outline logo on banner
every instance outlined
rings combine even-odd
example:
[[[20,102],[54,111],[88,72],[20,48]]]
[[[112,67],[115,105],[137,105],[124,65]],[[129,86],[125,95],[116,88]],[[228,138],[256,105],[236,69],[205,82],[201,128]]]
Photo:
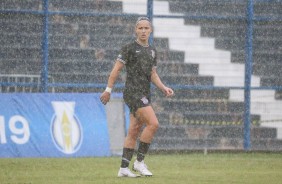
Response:
[[[78,118],[76,117],[75,112],[75,102],[59,101],[53,101],[52,104],[55,113],[52,119],[51,126],[51,132],[54,144],[55,144],[58,149],[62,152],[66,154],[72,154],[79,150],[79,149],[81,145],[83,136],[82,133],[82,128]]]

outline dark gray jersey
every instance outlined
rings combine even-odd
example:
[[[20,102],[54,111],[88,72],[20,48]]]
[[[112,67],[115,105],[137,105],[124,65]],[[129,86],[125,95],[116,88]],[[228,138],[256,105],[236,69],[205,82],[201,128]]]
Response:
[[[151,72],[153,67],[156,67],[157,63],[157,55],[155,47],[151,46],[145,47],[141,45],[135,41],[128,44],[123,47],[122,48],[118,57],[117,60],[124,63],[126,67],[127,75],[124,92],[124,96],[131,97],[136,97],[138,98],[144,96],[150,96],[150,92]]]

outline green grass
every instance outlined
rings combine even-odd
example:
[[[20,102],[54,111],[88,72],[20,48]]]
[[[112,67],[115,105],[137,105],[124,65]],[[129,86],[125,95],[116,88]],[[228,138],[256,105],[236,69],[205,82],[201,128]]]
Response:
[[[213,153],[206,155],[193,153],[195,154],[148,155],[145,161],[154,175],[153,177],[129,178],[117,178],[117,173],[120,163],[120,157],[92,158],[34,158],[0,159],[0,184],[41,184],[45,183],[52,184],[106,184],[196,184],[272,184],[282,183],[282,155],[273,153]]]

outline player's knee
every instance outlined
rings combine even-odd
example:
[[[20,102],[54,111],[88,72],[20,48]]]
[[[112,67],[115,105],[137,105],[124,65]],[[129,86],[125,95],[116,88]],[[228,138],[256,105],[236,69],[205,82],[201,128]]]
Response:
[[[153,132],[157,131],[158,127],[159,129],[159,125],[158,121],[154,121],[150,123],[149,126],[149,127]]]

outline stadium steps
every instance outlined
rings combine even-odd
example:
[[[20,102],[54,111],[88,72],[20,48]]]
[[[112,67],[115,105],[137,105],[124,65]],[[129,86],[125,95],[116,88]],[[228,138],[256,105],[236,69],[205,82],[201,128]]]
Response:
[[[224,100],[200,100],[202,99],[196,100],[192,100],[188,99],[184,101],[185,100],[165,99],[164,99],[162,103],[163,106],[165,111],[169,111],[171,109],[177,109],[177,112],[181,113],[190,112],[196,112],[209,113],[213,112],[232,113],[242,113],[244,110],[244,104],[241,102],[235,102]]]
[[[80,43],[83,39],[87,39],[89,47],[102,48],[113,48],[133,40],[133,35],[127,32],[123,32],[119,31],[120,27],[119,25],[117,30],[115,26],[108,25],[104,25],[102,30],[98,30],[101,32],[94,34],[96,33],[84,33],[84,34],[79,31],[77,31],[81,33],[70,33],[71,30],[65,31],[69,33],[65,35],[61,33],[49,31],[50,35],[49,36],[49,45],[56,48],[59,47],[73,47],[80,48]],[[32,47],[35,45],[40,45],[42,41],[42,37],[41,33],[39,34],[32,33],[30,29],[34,29],[34,27],[37,27],[37,24],[32,24],[22,29],[20,33],[16,32],[19,30],[13,30],[13,26],[8,27],[2,26],[6,27],[1,31],[3,37],[0,38],[0,44],[7,46],[16,46],[18,45],[22,47]],[[168,48],[168,40],[165,38],[157,38],[155,41],[156,46],[164,50]],[[109,32],[115,32],[120,34],[117,34],[110,36]],[[21,26],[16,23],[13,23],[15,27]]]
[[[106,84],[108,80],[109,72],[101,73],[95,73],[95,71],[92,73],[80,73],[82,72],[72,73],[68,72],[64,73],[60,72],[54,72],[50,71],[49,74],[54,80],[54,82],[63,83],[102,83]],[[192,85],[196,83],[202,83],[203,85],[207,82],[205,77],[197,76],[179,76],[167,75],[165,79],[163,76],[163,81],[168,83],[172,83],[170,81],[178,80],[181,82],[185,81],[187,83]],[[117,83],[121,83],[123,82],[121,79],[116,81]],[[212,82],[213,81],[209,82],[212,83]]]
[[[36,47],[40,48],[41,46],[42,38],[41,36],[33,35],[28,35],[10,34],[1,34],[3,35],[0,39],[0,44],[6,47]]]
[[[247,26],[245,22],[238,20],[211,20],[199,19],[195,20],[189,19],[185,19],[185,24],[190,25],[201,25],[201,36],[206,37],[213,37],[217,39],[219,39],[222,37],[226,37],[233,38],[234,42],[237,39],[241,39],[245,37],[246,33],[246,26]],[[268,39],[278,38],[278,40],[280,35],[281,37],[281,29],[282,29],[279,25],[279,22],[266,23],[254,22],[253,36],[254,40],[255,41],[260,38],[270,38]],[[235,40],[234,37],[236,38]]]
[[[150,147],[151,152],[152,151],[156,150],[157,151],[163,151],[161,150],[168,151],[176,151],[199,150],[203,150],[204,148],[209,149],[223,148],[228,149],[226,148],[227,144],[223,145],[220,146],[220,139],[190,139],[182,137],[172,139],[170,138],[160,138],[156,137]],[[237,149],[241,147],[239,143],[236,142],[236,145],[239,145],[236,148]],[[236,146],[233,146],[233,149],[236,149],[234,147]],[[243,141],[241,140],[240,140],[241,142]]]
[[[74,15],[72,16],[70,15],[66,16],[62,15],[56,16],[54,15],[50,17],[50,23],[55,24],[69,24],[77,28],[78,25],[88,25],[90,26],[103,24],[110,25],[128,25],[130,26],[135,25],[136,20],[138,17],[138,15],[134,13],[129,16],[102,16],[104,15],[98,16],[78,16]],[[103,13],[102,11],[99,13]],[[89,28],[93,28],[95,27],[91,27]],[[91,12],[94,13],[96,12]],[[122,12],[117,12],[120,13]]]
[[[185,23],[189,26],[194,25],[201,25],[201,36],[215,37],[215,47],[222,49],[227,49],[231,50],[232,62],[244,63],[245,61],[244,54],[245,56],[245,51],[243,47],[238,45],[242,44],[242,35],[245,36],[245,30],[246,25],[244,21],[236,20],[197,20],[185,19]],[[279,63],[281,55],[279,52],[280,48],[281,26],[278,22],[267,23],[263,22],[257,23],[254,24],[254,63],[261,62],[265,59],[265,63]],[[176,5],[180,1],[174,2],[170,1],[170,11],[177,13],[191,14],[193,15],[199,13],[202,15],[223,15],[221,16],[230,15],[234,16],[237,15],[245,15],[245,10],[240,13],[242,5],[241,1],[231,5],[228,2],[206,2],[202,4],[191,1],[182,1],[182,3],[187,4],[187,6],[179,5],[181,4]],[[260,77],[252,77],[252,86],[281,86],[281,81],[279,75],[275,77],[269,77],[258,75]],[[236,78],[231,76],[221,80],[215,77],[215,85],[220,86],[222,85],[227,86],[232,82],[232,86],[243,86],[244,82],[244,78],[242,74],[244,73],[244,66],[241,70],[241,76],[234,80]],[[270,103],[265,98],[261,99],[256,97],[256,95],[251,97],[253,107],[260,107],[257,101],[262,101],[267,109],[268,106],[268,111],[272,111],[272,109],[281,109],[281,105],[278,101],[274,108]],[[281,115],[275,113],[274,116],[268,116],[264,113],[265,109],[259,108],[252,108],[252,113],[263,115],[262,119],[268,119],[272,118],[282,120]],[[266,4],[255,3],[255,9],[259,10],[264,9],[264,11],[256,14],[257,15],[266,15],[266,9],[271,9],[271,6],[276,6],[281,7],[281,3],[272,4],[268,3],[266,7],[263,6]],[[225,7],[225,9],[220,9],[218,14],[218,10],[208,5],[222,3]],[[266,96],[269,97],[274,92],[268,91],[260,91],[262,96]],[[279,10],[275,7],[274,12],[270,11],[272,15],[281,15]],[[232,96],[235,93],[231,90],[230,100],[238,100],[240,99]],[[265,75],[272,75],[270,69]],[[200,64],[199,70],[199,74],[201,74],[202,68]],[[257,74],[257,68],[254,69],[254,74]],[[217,73],[224,73],[225,70],[220,69],[223,71]],[[278,71],[281,65],[277,65]],[[233,8],[237,12],[232,12]],[[178,8],[182,9],[179,11],[176,9]],[[271,46],[272,49],[266,48]],[[238,6],[238,8],[234,8],[234,6]],[[227,72],[231,74],[235,72]],[[209,66],[205,67],[209,69]],[[236,71],[235,67],[233,71]],[[205,11],[204,7],[207,8]]]
[[[23,34],[30,35],[42,35],[43,28],[42,24],[42,20],[41,23],[32,23],[28,22],[28,23],[22,21],[21,23],[20,20],[15,22],[12,22],[12,20],[6,21],[7,20],[3,21],[4,20],[0,19],[0,23],[1,27],[0,33],[4,35],[19,35]],[[6,17],[8,20],[10,17],[5,15],[2,17]]]
[[[261,80],[261,86],[266,86],[270,87],[275,86],[282,86],[282,78],[274,77],[262,77]]]
[[[27,48],[15,47],[17,48],[4,47],[0,47],[0,51],[1,59],[21,59],[19,60],[26,59],[37,59],[41,61],[42,59],[42,55],[41,48],[30,48],[32,47]]]
[[[41,59],[33,59],[29,58],[25,59],[24,58],[12,59],[2,59],[4,58],[0,59],[0,63],[1,73],[4,74],[18,74],[35,75],[39,75],[42,69],[42,63]]]
[[[194,125],[181,126],[170,125],[166,126],[160,126],[160,127],[152,143],[151,148],[153,150],[195,150],[210,149],[214,150],[221,149],[243,149],[244,130],[242,126],[212,126],[208,125],[204,126]],[[277,133],[275,128],[271,128],[251,127],[251,144],[253,150],[281,150],[281,146],[282,141],[275,138]]]
[[[169,74],[174,75],[198,75],[198,65],[196,64],[176,63],[178,62],[164,62],[162,61],[158,63],[157,70],[159,75],[165,75]]]
[[[201,15],[205,14],[212,15],[238,15],[240,16],[245,14],[245,13],[247,2],[243,0],[235,1],[223,1],[201,0],[192,0],[188,1],[184,0],[167,0],[170,4],[170,10],[171,12],[182,13],[189,13],[194,14],[196,13]],[[255,15],[267,16],[272,15],[281,15],[282,13],[282,6],[280,2],[279,1],[275,1],[271,3],[268,2],[270,1],[258,1],[254,3],[254,9],[257,11],[254,11]]]
[[[89,0],[77,1],[54,0],[50,0],[50,6],[49,4],[51,10],[53,9],[59,11],[63,11],[90,12],[94,12],[113,13],[118,13],[122,12],[122,2],[102,1],[93,1]]]
[[[232,50],[231,57],[231,63],[245,63],[245,49],[244,51],[245,44],[243,40],[246,34],[244,28],[227,28],[229,26],[223,27],[218,24],[216,24],[212,27],[204,22],[199,21],[199,23],[202,27],[201,31],[201,35],[207,37],[215,37],[215,44],[216,48],[223,49],[227,49]],[[282,30],[277,26],[267,26],[264,28],[257,25],[254,29],[253,37],[254,43],[253,62],[256,63],[260,62],[261,63],[279,63],[281,59],[281,53],[278,51],[280,50],[281,34]],[[192,21],[187,21],[187,24],[191,22]],[[225,21],[221,23],[225,25]],[[270,45],[273,49],[269,49]],[[243,45],[237,45],[241,43]]]
[[[55,82],[58,83],[69,83],[86,84],[95,83],[106,84],[108,80],[108,73],[91,74],[85,74],[77,73],[79,74],[74,73],[70,74],[71,73],[63,73],[59,72],[61,73],[54,73],[50,74]],[[123,82],[120,76],[116,81],[116,83],[121,83]]]
[[[275,90],[275,99],[280,100],[282,100],[282,91],[281,90],[277,90],[276,92]]]
[[[282,14],[282,6],[281,1],[274,1],[270,3],[266,1],[257,1],[259,2],[255,2],[254,7],[254,13],[255,15],[266,16],[278,16]]]
[[[85,61],[78,60],[74,60],[70,61],[66,60],[62,60],[60,61],[50,62],[49,65],[50,72],[63,73],[82,73],[80,74],[94,73],[98,71],[102,71],[108,74],[111,70],[113,66],[114,62],[114,60],[107,60],[95,61],[83,60]],[[190,74],[191,76],[196,75],[197,75],[197,65],[192,65],[184,64],[180,65],[177,63],[160,62],[157,69],[159,74],[159,75],[166,74],[167,74],[168,71],[171,75],[176,74],[186,74],[184,75]]]
[[[16,10],[14,9],[27,10],[41,10],[42,8],[42,1],[34,0],[28,0],[22,1],[14,0],[10,0],[8,1],[0,1],[0,9],[4,10],[11,9]]]
[[[260,151],[262,150],[267,151],[271,150],[276,151],[282,151],[281,146],[282,142],[281,139],[267,139],[263,140],[257,139],[253,139],[255,140],[251,140],[252,150],[256,150]]]
[[[22,25],[24,29],[25,26],[23,25],[27,24],[29,24],[28,25],[32,23],[32,24],[36,24],[43,25],[42,22],[42,16],[39,16],[35,14],[21,14],[21,16],[18,16],[18,14],[10,13],[2,13],[0,17],[0,23],[11,23],[13,25],[17,23]],[[20,29],[19,27],[18,29]]]
[[[221,37],[216,39],[215,46],[216,48],[228,50],[244,50],[245,48],[245,39],[243,38],[238,39],[238,38],[234,40],[234,38],[226,37]],[[268,51],[279,52],[280,48],[280,46],[282,43],[282,39],[276,39],[276,40],[264,38],[258,38],[253,41],[253,45],[254,49],[255,50],[259,51],[260,50]]]
[[[53,21],[49,26],[49,32],[50,32],[55,36],[63,36],[84,35],[89,35],[112,36],[112,38],[115,38],[115,36],[124,35],[133,35],[133,27],[132,25],[128,25],[126,24],[122,25],[119,23],[101,23],[97,22],[90,23],[86,22],[78,22],[74,23],[70,22],[65,22],[57,23]]]
[[[262,102],[255,102],[253,103],[251,108],[252,112],[256,111],[260,111],[259,114],[263,114],[265,116],[261,116],[261,121],[264,122],[270,121],[274,122],[277,121],[277,122],[281,121],[281,109],[280,109],[282,105],[282,101],[272,100],[274,101],[266,103]],[[269,111],[269,110],[271,110],[271,116]]]
[[[183,101],[187,99],[192,100],[196,100],[200,99],[205,100],[214,100],[219,99],[224,100],[224,99],[228,100],[229,98],[229,90],[227,89],[208,90],[204,89],[180,89],[176,88],[175,90],[174,88],[175,96],[174,95],[173,99],[181,100],[179,101],[183,100]]]
[[[72,60],[73,59],[92,60],[96,57],[95,56],[96,51],[100,51],[100,49],[90,48],[83,49],[77,48],[50,48],[49,51],[49,55],[50,63],[52,60],[61,59],[68,59]],[[17,58],[22,59],[42,59],[42,55],[41,50],[36,44],[33,48],[31,47],[2,47],[0,48],[0,52],[2,59],[13,59]],[[183,63],[184,57],[184,52],[176,51],[164,50],[159,52],[159,57],[161,61],[168,61],[172,62],[174,61],[178,62]],[[110,60],[115,60],[118,55],[119,51],[119,50],[115,49],[111,49],[109,50],[105,50],[104,58]]]
[[[179,126],[171,125],[165,126],[161,125],[158,130],[155,137],[164,138],[163,134],[164,135],[165,135],[172,138],[184,137],[192,139],[201,138],[228,138],[226,139],[238,138],[243,139],[244,137],[244,128],[241,126],[209,126],[189,125]],[[277,133],[275,128],[266,128],[255,127],[251,128],[251,139],[271,139],[276,138]]]
[[[169,0],[169,9],[171,12],[187,14],[196,15],[206,15],[227,16],[233,16],[245,14],[246,4],[244,1],[235,1],[237,2],[229,1],[202,1],[202,3],[198,1],[175,1]]]
[[[77,48],[81,48],[82,46],[81,47],[82,42],[85,42],[86,46],[85,47],[93,48],[97,49],[98,48],[106,50],[107,49],[111,49],[120,48],[121,46],[134,40],[133,36],[123,35],[116,35],[112,37],[107,36],[101,37],[103,36],[99,34],[95,35],[89,34],[91,35],[85,35],[77,36],[79,35],[73,36],[50,36],[50,40],[49,43],[50,47],[59,48],[72,47]],[[168,46],[168,40],[164,38],[158,38],[155,43],[156,47],[160,48],[162,50],[167,50]]]
[[[212,85],[213,83],[213,77],[211,76],[207,76],[193,75],[195,76],[187,75],[175,75],[167,74],[165,75],[159,75],[163,82],[169,85],[171,85],[175,84],[175,81],[177,81],[177,84],[181,85]]]
[[[282,58],[282,54],[280,53],[269,52],[259,51],[254,51],[253,56],[253,63],[268,64],[280,64],[280,62]],[[245,55],[244,57],[245,51],[237,51],[239,50],[232,52],[232,57],[231,59],[232,63],[242,63],[242,65],[245,61]]]
[[[160,35],[169,37],[170,44],[169,47],[176,50],[181,50],[185,52],[185,63],[195,63],[199,64],[199,75],[209,75],[214,76],[214,86],[244,86],[244,71],[243,66],[238,71],[238,65],[230,63],[231,57],[231,52],[215,49],[213,39],[200,37],[200,27],[198,26],[184,25],[184,19],[166,19],[154,18],[155,36],[159,36],[158,31],[160,30],[162,34]],[[177,35],[169,29],[165,29],[171,27],[175,27],[180,30],[185,34],[189,28],[194,34],[194,38],[202,41],[195,42],[191,42],[191,39],[187,36],[182,38],[182,40],[188,40],[186,41],[180,41],[181,39],[177,42],[178,34]],[[259,86],[259,79],[254,77],[252,81],[252,86]],[[206,70],[207,67],[206,64],[209,63],[215,67],[220,69],[214,70]],[[169,6],[166,4],[164,4],[159,6],[159,7],[163,6],[162,9],[169,9],[165,6]],[[220,74],[223,72],[229,73],[229,76],[224,76]],[[231,74],[229,68],[233,68]],[[192,46],[189,46],[188,42],[190,42]],[[195,32],[198,33],[196,37]],[[165,27],[163,25],[169,25]]]
[[[195,25],[202,25],[202,36],[216,37],[216,47],[223,49],[228,49],[232,51],[232,62],[236,62],[241,63],[245,62],[244,40],[245,32],[245,23],[241,21],[229,20],[194,20],[186,19],[184,23]],[[270,63],[279,63],[281,54],[279,54],[281,38],[281,27],[275,22],[267,23],[263,22],[261,23],[256,22],[254,25],[254,63],[258,62],[262,62],[264,60]],[[268,7],[259,7],[262,9],[266,9],[270,6],[267,4]],[[271,69],[265,75],[267,74],[271,75]],[[262,5],[256,6],[255,4],[255,9]]]
[[[108,73],[110,72],[114,64],[114,60],[108,60],[104,59],[100,60],[93,58],[92,60],[84,59],[62,59],[50,60],[48,65],[49,69],[49,72],[54,73],[60,73],[58,72],[67,73],[79,73],[83,74],[94,73],[98,71],[102,71]],[[38,74],[41,70],[42,64],[42,60],[32,59],[0,59],[0,67],[4,73],[19,74]],[[159,75],[164,75],[168,73],[172,75],[182,74],[185,75],[197,76],[198,72],[198,65],[189,64],[172,62],[163,62],[163,61],[158,64],[158,68],[157,68]]]
[[[67,49],[55,48],[50,48],[49,50],[50,54],[49,55],[51,60],[54,59],[64,59],[62,58],[69,59],[87,59],[91,60],[94,56],[95,58],[95,51],[93,48],[83,49],[71,48]],[[161,51],[159,52],[159,56],[160,60],[165,61],[169,60],[183,62],[184,56],[185,55],[181,52],[177,51],[173,51],[167,50],[169,51]],[[115,49],[111,49],[109,50],[105,50],[105,56],[104,54],[105,59],[110,59],[115,60],[119,53],[119,50]]]
[[[161,136],[165,135],[172,138],[178,137],[182,137],[187,136],[186,129],[181,126],[165,126],[161,125],[158,130],[155,136],[156,137],[163,137]]]
[[[244,121],[244,114],[243,112],[239,113],[233,113],[227,112],[229,113],[217,112],[210,113],[204,112],[183,112],[185,113],[177,112],[171,112],[171,108],[169,111],[165,111],[161,110],[161,112],[157,111],[157,115],[159,119],[160,122],[165,125],[242,125]],[[258,115],[253,115],[252,113],[251,117],[252,121],[251,123],[254,125],[258,125],[260,120],[260,116]],[[155,103],[154,106],[158,108],[158,104]],[[178,109],[174,109],[172,110],[176,110]]]
[[[153,143],[151,145],[150,150],[153,151],[187,151],[204,150],[208,151],[209,150],[244,150],[243,146],[244,142],[243,139],[228,139],[224,138],[212,139],[193,139],[177,138],[173,139],[167,138],[155,138]],[[282,149],[281,148],[282,140],[274,139],[253,139],[250,141],[251,147],[251,149],[255,151],[281,151]]]
[[[264,76],[269,77],[278,78],[282,78],[282,63],[272,64],[266,64],[268,65],[255,63],[253,65],[253,72],[256,76],[257,75],[264,77]],[[270,71],[272,72],[269,72]]]

